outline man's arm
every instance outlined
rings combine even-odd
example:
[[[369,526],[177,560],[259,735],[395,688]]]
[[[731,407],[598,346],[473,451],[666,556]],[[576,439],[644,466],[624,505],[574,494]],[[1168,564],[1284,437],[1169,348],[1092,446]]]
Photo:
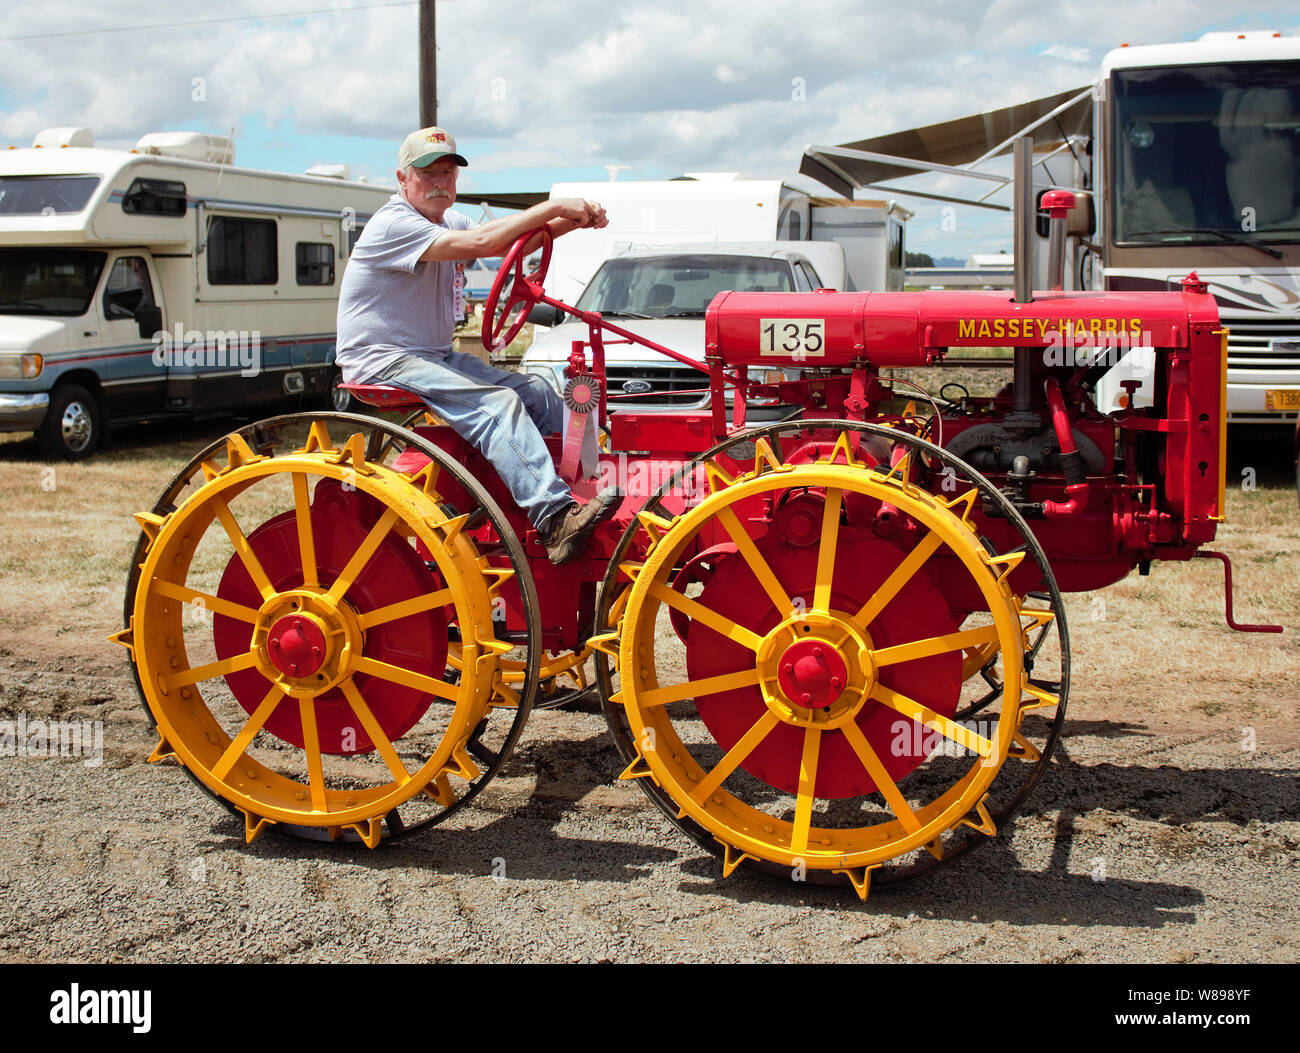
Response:
[[[580,228],[599,228],[608,225],[604,210],[597,204],[576,198],[566,198],[543,202],[516,215],[495,219],[467,231],[450,230],[438,237],[420,257],[420,261],[441,260],[460,260],[503,255],[520,236],[541,226],[548,226],[554,238]],[[533,251],[541,239],[534,239],[526,251]]]

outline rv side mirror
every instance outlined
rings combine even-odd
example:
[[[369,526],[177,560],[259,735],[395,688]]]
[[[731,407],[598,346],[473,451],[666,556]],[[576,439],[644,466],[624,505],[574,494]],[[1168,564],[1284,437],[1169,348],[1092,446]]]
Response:
[[[1066,235],[1078,235],[1089,236],[1095,233],[1096,219],[1093,198],[1090,193],[1074,191],[1076,202],[1067,214],[1066,221]],[[1049,193],[1050,188],[1037,191],[1035,221],[1036,231],[1039,237],[1048,238],[1050,230],[1050,217],[1047,211],[1043,209],[1041,204],[1044,194]]]
[[[1094,235],[1096,228],[1096,217],[1093,194],[1089,193],[1076,193],[1076,204],[1067,215],[1067,234],[1089,236]]]
[[[552,305],[538,302],[529,312],[528,321],[536,325],[547,327],[553,327],[563,320],[563,312]]]
[[[162,328],[163,321],[161,308],[154,306],[147,306],[137,309],[134,315],[139,327],[139,336],[143,339],[152,339]]]

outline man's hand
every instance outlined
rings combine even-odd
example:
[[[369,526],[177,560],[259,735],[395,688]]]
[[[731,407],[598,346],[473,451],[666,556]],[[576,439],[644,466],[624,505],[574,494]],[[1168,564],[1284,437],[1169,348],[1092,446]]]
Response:
[[[604,209],[599,203],[578,198],[566,198],[551,202],[559,211],[558,218],[568,223],[570,229],[590,228],[597,229],[607,226],[608,222]]]

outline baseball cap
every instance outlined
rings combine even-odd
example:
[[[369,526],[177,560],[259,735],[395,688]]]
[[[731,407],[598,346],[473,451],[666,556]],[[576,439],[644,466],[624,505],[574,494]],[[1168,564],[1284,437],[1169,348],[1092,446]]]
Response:
[[[437,127],[428,127],[412,133],[406,137],[399,150],[399,167],[404,168],[408,166],[424,167],[442,157],[451,156],[459,166],[468,166],[466,159],[457,153],[455,141],[450,134]]]

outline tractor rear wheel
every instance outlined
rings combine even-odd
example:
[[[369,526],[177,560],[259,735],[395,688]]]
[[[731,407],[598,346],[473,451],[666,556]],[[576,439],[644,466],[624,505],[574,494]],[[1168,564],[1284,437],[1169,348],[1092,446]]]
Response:
[[[376,843],[436,823],[467,802],[499,771],[531,711],[542,653],[536,597],[521,546],[498,507],[466,470],[419,436],[374,418],[340,414],[296,414],[254,424],[214,443],[177,475],[151,511],[137,517],[142,527],[125,600],[126,628],[115,638],[131,650],[137,686],[161,739],[150,760],[175,758],[206,790],[243,817],[249,841],[266,827],[304,838]],[[492,616],[501,584],[517,577],[528,630],[499,639]],[[507,656],[514,661],[511,684],[503,676]],[[456,510],[443,498],[454,492]]]
[[[607,721],[632,778],[691,839],[722,858],[724,876],[741,866],[788,880],[851,884],[864,899],[870,886],[914,875],[991,837],[1022,802],[1048,762],[1063,721],[1068,683],[1068,640],[1060,597],[1045,556],[1014,508],[966,463],[899,429],[837,421],[816,426],[841,429],[838,442],[810,447],[796,436],[810,424],[798,422],[741,433],[686,467],[650,500],[624,537],[603,586],[608,596],[619,578],[631,581],[617,604],[602,602],[597,665]],[[972,513],[976,501],[992,502],[1022,541],[1001,553],[979,535]],[[664,512],[663,497],[702,468],[709,483],[702,500],[675,517]],[[960,719],[984,683],[970,673],[997,665],[999,696],[978,722]],[[1026,559],[1036,564],[1047,603],[1026,604],[1009,580]],[[1052,659],[1030,635],[1050,625],[1054,642]],[[709,556],[703,570],[677,575],[701,550]],[[893,459],[869,455],[884,442]],[[743,448],[752,464],[727,455]],[[782,441],[799,453],[782,457]]]

